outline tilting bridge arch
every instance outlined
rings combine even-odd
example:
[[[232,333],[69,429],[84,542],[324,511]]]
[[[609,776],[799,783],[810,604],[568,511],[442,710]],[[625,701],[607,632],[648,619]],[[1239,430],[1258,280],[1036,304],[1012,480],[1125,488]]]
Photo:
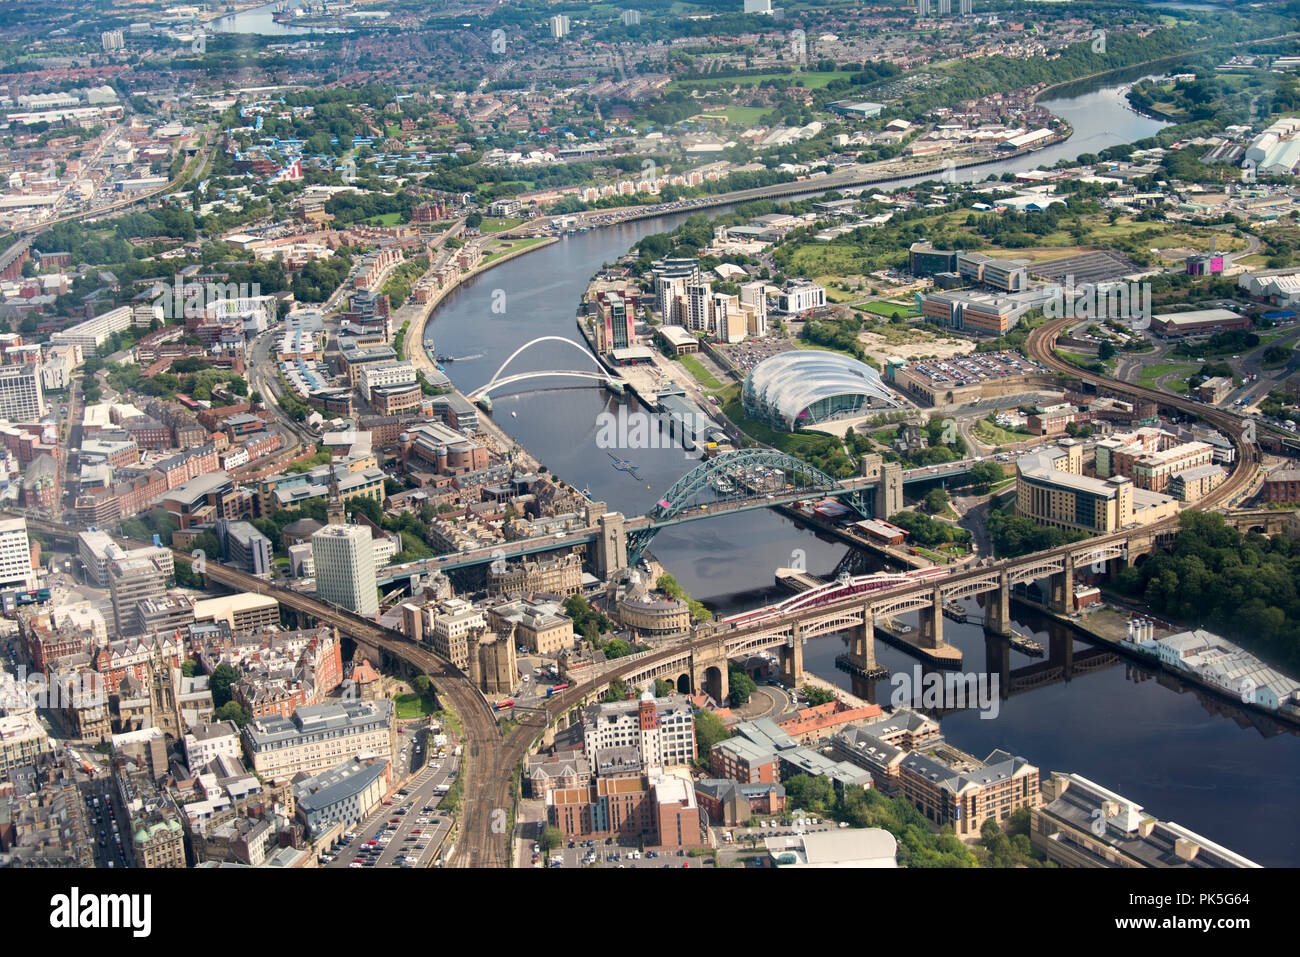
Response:
[[[573,339],[556,335],[549,335],[535,338],[517,348],[497,369],[487,383],[467,394],[471,400],[482,398],[494,389],[507,384],[545,375],[569,376],[600,379],[607,381],[612,377],[589,350]],[[576,349],[596,367],[597,373],[584,372],[580,373],[568,370],[544,371],[516,374],[502,378],[502,374],[512,361],[525,351],[536,345],[548,341],[565,343]]]

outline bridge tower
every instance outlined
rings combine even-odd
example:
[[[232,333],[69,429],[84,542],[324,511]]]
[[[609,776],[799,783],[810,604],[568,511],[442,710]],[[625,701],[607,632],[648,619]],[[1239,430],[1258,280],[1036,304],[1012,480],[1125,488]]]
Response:
[[[919,613],[919,619],[920,633],[919,646],[925,649],[938,649],[943,643],[942,596],[940,588],[937,584],[932,591],[932,602],[929,608],[920,608]]]
[[[599,576],[607,581],[620,571],[628,567],[628,550],[624,514],[617,512],[605,512],[598,517],[597,521],[600,531],[596,549],[596,565]]]
[[[881,465],[880,477],[876,489],[874,500],[874,513],[876,518],[886,520],[903,509],[903,496],[902,465],[897,462],[886,462]]]
[[[861,609],[862,624],[851,629],[849,659],[851,664],[867,673],[873,671],[877,666],[874,654],[874,614],[870,604],[864,604]]]
[[[785,645],[780,646],[780,672],[781,682],[791,688],[797,688],[802,681],[803,673],[803,642],[802,627],[797,623],[793,626],[791,637]]]
[[[1050,610],[1059,614],[1068,615],[1074,611],[1074,560],[1070,554],[1065,554],[1063,561],[1063,571],[1050,575],[1049,604]]]
[[[1008,571],[1004,568],[999,572],[999,585],[996,590],[988,593],[985,614],[984,630],[988,633],[1003,636],[1010,634],[1010,584]]]

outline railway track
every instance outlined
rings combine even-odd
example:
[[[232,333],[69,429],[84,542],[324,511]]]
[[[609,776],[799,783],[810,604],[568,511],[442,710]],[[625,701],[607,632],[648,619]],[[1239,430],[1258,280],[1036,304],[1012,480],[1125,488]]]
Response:
[[[1065,318],[1053,321],[1032,331],[1026,344],[1026,351],[1030,358],[1047,367],[1096,386],[1120,397],[1155,403],[1158,407],[1171,408],[1194,416],[1214,426],[1232,442],[1236,450],[1236,461],[1231,474],[1225,482],[1192,507],[1200,509],[1210,509],[1230,504],[1237,495],[1247,489],[1257,474],[1261,459],[1259,443],[1247,439],[1241,417],[1230,412],[1189,399],[1140,385],[1124,382],[1082,369],[1058,357],[1055,353],[1056,342],[1064,330],[1077,320]],[[1177,517],[1165,520],[1157,525],[1177,525]]]
[[[508,838],[504,824],[513,805],[510,774],[519,759],[506,756],[498,723],[484,697],[458,667],[411,640],[368,619],[291,590],[276,586],[246,572],[208,560],[202,573],[207,579],[232,590],[273,596],[283,604],[370,645],[382,649],[430,677],[439,695],[449,701],[464,729],[465,758],[460,771],[462,796],[459,822],[462,832],[451,861],[452,866],[473,867],[508,866]],[[74,538],[79,528],[25,516],[30,529]],[[513,734],[511,754],[527,749],[531,734]],[[174,562],[192,565],[196,558],[183,550],[170,549]],[[136,547],[152,544],[115,536],[121,544]]]
[[[397,657],[431,678],[439,695],[449,700],[465,731],[465,759],[460,770],[461,806],[459,821],[462,832],[451,862],[455,866],[486,867],[507,866],[507,837],[498,822],[504,822],[509,806],[510,773],[502,774],[502,739],[495,716],[468,676],[450,662],[401,635],[364,618],[299,593],[270,584],[246,572],[208,561],[203,573],[207,579],[237,591],[272,595],[282,604],[298,610]],[[192,564],[193,556],[173,548],[173,560]]]

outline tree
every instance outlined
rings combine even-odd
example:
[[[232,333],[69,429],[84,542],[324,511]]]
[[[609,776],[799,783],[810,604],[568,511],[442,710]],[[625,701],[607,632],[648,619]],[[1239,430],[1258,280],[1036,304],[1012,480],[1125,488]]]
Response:
[[[538,843],[545,850],[551,850],[561,846],[563,839],[563,834],[558,828],[549,825],[543,828]]]
[[[198,673],[199,665],[197,661],[193,659],[186,659],[181,664],[181,672],[183,676],[188,678],[193,677]]]
[[[926,493],[924,500],[924,506],[927,512],[933,514],[937,514],[945,511],[948,505],[948,497],[946,492],[940,488],[935,488]]]
[[[732,707],[738,707],[748,703],[757,686],[750,676],[740,668],[732,667],[729,671],[729,680],[730,692],[727,700]]]
[[[241,729],[253,719],[251,713],[238,702],[231,700],[215,710],[214,716],[217,721],[232,721]]]
[[[731,733],[716,715],[708,711],[700,711],[695,714],[695,730],[697,750],[701,760],[707,761],[707,757],[713,745],[730,737]]]
[[[422,674],[415,677],[412,682],[412,686],[417,694],[422,698],[429,696],[432,685],[429,676]]]
[[[654,688],[653,692],[656,698],[671,695],[676,692],[676,688],[673,682],[660,678],[656,678],[654,682]]]
[[[811,706],[816,707],[830,702],[836,700],[836,695],[828,689],[810,685],[804,685],[801,690]]]
[[[212,693],[214,706],[219,708],[231,700],[230,686],[238,681],[240,676],[234,667],[224,662],[214,669],[210,681],[210,686]]]
[[[829,779],[819,775],[815,776],[803,774],[791,776],[784,783],[786,794],[786,807],[792,809],[800,809],[825,812],[834,806],[835,800],[834,789]]]
[[[1103,362],[1112,358],[1115,354],[1116,350],[1109,340],[1103,340],[1098,349],[1098,358]]]
[[[626,684],[621,678],[616,677],[610,680],[608,689],[602,699],[604,702],[617,702],[625,699],[627,692]]]

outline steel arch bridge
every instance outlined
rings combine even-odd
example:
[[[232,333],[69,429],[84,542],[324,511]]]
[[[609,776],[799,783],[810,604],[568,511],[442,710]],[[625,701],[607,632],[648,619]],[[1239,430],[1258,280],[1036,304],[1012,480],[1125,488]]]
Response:
[[[722,511],[741,502],[768,499],[789,500],[817,495],[839,498],[863,517],[870,517],[870,508],[860,489],[848,489],[836,479],[808,463],[774,449],[743,449],[727,452],[706,460],[678,479],[645,516],[646,524],[627,532],[628,564],[636,564],[660,528],[688,519],[705,517],[710,506],[717,503]],[[702,493],[710,493],[709,501],[701,503]]]

